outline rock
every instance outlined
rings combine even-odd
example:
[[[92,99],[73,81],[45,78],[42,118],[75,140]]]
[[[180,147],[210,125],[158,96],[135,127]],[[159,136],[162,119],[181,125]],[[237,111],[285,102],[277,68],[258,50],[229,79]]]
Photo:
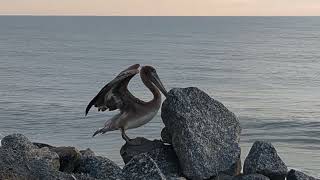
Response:
[[[95,156],[95,153],[89,148],[85,149],[87,150],[80,150],[80,152],[81,156],[85,157],[90,156]]]
[[[120,153],[123,159],[126,164],[134,157],[140,154],[144,153],[150,157],[156,163],[158,167],[161,171],[161,173],[165,175],[165,177],[180,177],[181,173],[177,157],[171,145],[165,145],[162,141],[158,140],[155,140],[151,141],[147,139],[139,137],[131,140],[134,144],[140,144],[138,145],[130,145],[126,143],[122,148],[121,147]]]
[[[240,149],[239,142],[241,130],[240,124],[236,116],[221,103],[213,99],[208,95],[197,88],[189,87],[191,88],[177,88],[170,90],[167,97],[162,106],[162,110],[161,117],[171,136],[172,144],[180,163],[183,173],[187,178],[194,179],[205,179],[216,176],[221,173],[226,173],[230,175],[234,175],[239,174],[237,165],[240,159]]]
[[[17,180],[34,179],[49,179],[47,180],[55,179],[59,179],[63,180],[72,179],[72,176],[58,171],[60,165],[59,162],[59,156],[55,152],[51,152],[48,147],[39,148],[31,143],[26,137],[21,134],[14,134],[4,137],[1,142],[2,146],[0,148],[0,179],[13,179]]]
[[[122,157],[125,164],[129,162],[133,157],[139,154],[151,151],[155,149],[160,148],[164,145],[163,144],[161,141],[157,140],[151,141],[142,137],[138,137],[136,138],[131,140],[132,143],[136,145],[129,145],[127,142],[125,145],[124,144],[120,150],[120,154]]]
[[[214,178],[209,179],[211,180],[234,180],[236,179],[232,176],[225,174],[220,174]]]
[[[73,174],[72,176],[74,177],[73,180],[98,180],[98,179],[91,177],[87,174]]]
[[[224,174],[220,174],[214,178],[211,179],[214,180],[270,180],[269,178],[263,175],[259,174],[254,174],[244,175],[232,176]]]
[[[302,172],[292,169],[288,172],[287,176],[287,180],[320,180],[320,179],[317,179],[313,177],[309,176]]]
[[[70,173],[74,171],[75,167],[79,166],[81,154],[80,153],[76,148],[72,147],[54,147],[50,150],[57,153],[59,157],[60,163],[60,171]]]
[[[47,144],[43,143],[33,142],[33,145],[37,146],[39,148],[48,147],[49,149],[54,148],[54,146]]]
[[[7,149],[11,149],[19,151],[27,151],[36,148],[28,139],[28,138],[21,134],[14,134],[6,136],[1,140],[1,142],[2,148]]]
[[[107,158],[99,156],[82,156],[80,160],[79,166],[75,171],[76,173],[89,175],[91,177],[99,179],[110,180],[123,179],[123,176],[121,168],[112,161]]]
[[[163,142],[165,143],[172,144],[172,138],[170,133],[169,132],[168,128],[166,127],[164,127],[161,132],[161,137]]]
[[[157,163],[150,157],[146,154],[144,153],[133,157],[130,161],[130,162],[125,165],[123,169],[124,174],[126,178],[126,179],[131,180],[151,180],[149,179],[156,180],[166,180],[166,178],[157,165]]]
[[[46,162],[50,167],[51,165],[52,169],[58,171],[60,168],[60,160],[58,154],[49,150],[49,148],[45,148],[47,147],[38,149],[36,148],[31,150],[25,154],[28,160],[30,161],[34,159],[38,161],[38,160],[41,161]]]
[[[287,167],[285,164],[278,155],[276,151],[276,150],[271,143],[260,141],[256,141],[253,145],[244,163],[244,171],[243,169],[244,174],[253,174],[255,173],[262,174],[268,177],[272,180],[284,180],[286,176],[287,172]]]
[[[248,174],[250,175],[246,175],[242,176],[236,180],[270,180],[269,178],[261,174]]]

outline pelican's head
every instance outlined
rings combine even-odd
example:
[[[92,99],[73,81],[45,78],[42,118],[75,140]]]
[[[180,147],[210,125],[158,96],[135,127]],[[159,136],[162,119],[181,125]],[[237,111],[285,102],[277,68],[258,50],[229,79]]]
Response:
[[[167,92],[158,75],[155,69],[151,66],[144,66],[142,67],[140,72],[144,73],[147,78],[162,92],[165,96],[167,96]]]

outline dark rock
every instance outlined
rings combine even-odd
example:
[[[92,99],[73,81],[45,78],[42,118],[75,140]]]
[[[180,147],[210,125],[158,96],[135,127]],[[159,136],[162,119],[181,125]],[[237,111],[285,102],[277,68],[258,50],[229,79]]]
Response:
[[[70,173],[74,171],[75,167],[79,166],[81,154],[80,153],[76,148],[72,147],[53,147],[51,150],[51,151],[56,152],[59,156],[60,164],[60,168],[59,170],[63,172],[66,172]]]
[[[240,157],[240,149],[239,142],[241,129],[240,124],[236,116],[221,103],[213,99],[205,93],[197,88],[178,88],[170,90],[167,97],[162,106],[162,111],[161,115],[164,123],[172,137],[172,145],[177,155],[184,175],[191,179],[204,179],[217,176],[219,174],[224,172],[233,175],[238,174],[237,169],[239,169],[236,165],[238,164]]]
[[[126,143],[122,148],[121,147],[120,153],[125,163],[128,163],[133,157],[143,153],[145,153],[156,163],[158,167],[161,171],[166,177],[177,177],[181,176],[181,173],[177,157],[171,145],[165,145],[162,141],[158,140],[155,140],[151,141],[147,139],[139,137],[131,140],[135,144],[140,144],[138,145],[130,145]]]
[[[295,170],[291,169],[288,173],[287,176],[287,180],[320,180],[320,179],[317,179],[313,177],[309,176],[302,172]]]
[[[107,158],[99,156],[82,156],[80,160],[79,167],[74,171],[77,173],[82,174],[86,174],[93,178],[109,180],[123,179],[123,176],[121,168],[112,161]]]
[[[242,176],[236,180],[270,180],[269,178],[261,174],[248,174],[250,175],[246,175]]]
[[[95,153],[89,148],[85,149],[87,150],[80,150],[80,152],[81,156],[85,157],[90,156],[95,156]]]
[[[271,143],[260,141],[256,141],[253,145],[244,163],[244,174],[253,174],[255,173],[262,174],[268,177],[272,180],[284,180],[286,176],[287,172],[287,167],[285,164],[278,155],[276,150]]]
[[[72,180],[99,180],[97,179],[92,177],[87,174],[73,174],[72,176],[75,178]]]
[[[131,180],[151,180],[149,179],[156,180],[166,180],[166,176],[162,173],[157,164],[153,159],[146,154],[139,154],[141,155],[134,156],[130,161],[130,162],[125,165],[123,169],[124,174],[126,178],[126,179]]]
[[[157,140],[151,141],[145,138],[141,137],[137,137],[137,138],[131,140],[131,142],[135,145],[131,145],[127,143],[121,147],[123,148],[120,149],[120,153],[122,157],[125,164],[129,162],[133,157],[139,154],[149,152],[155,149],[160,148],[164,145],[163,144],[161,141]]]
[[[168,128],[166,127],[164,127],[161,132],[161,137],[163,142],[165,143],[172,144],[172,137],[170,133],[169,132]]]
[[[39,148],[48,147],[49,149],[54,148],[54,146],[47,144],[43,143],[33,142],[33,145],[37,146]]]
[[[235,178],[233,176],[225,174],[221,173],[223,174],[220,174],[214,178],[209,179],[211,180],[235,180]]]
[[[270,180],[269,178],[263,175],[259,174],[254,174],[244,175],[232,176],[225,174],[220,174],[214,178],[210,178],[213,180]]]

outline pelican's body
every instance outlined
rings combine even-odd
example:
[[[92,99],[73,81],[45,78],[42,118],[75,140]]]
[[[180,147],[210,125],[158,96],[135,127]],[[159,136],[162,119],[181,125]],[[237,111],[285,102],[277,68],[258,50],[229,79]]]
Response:
[[[93,136],[97,134],[120,129],[122,133],[122,137],[129,143],[130,139],[125,133],[125,130],[139,127],[149,122],[157,113],[161,105],[161,96],[160,91],[166,95],[166,91],[163,86],[154,68],[150,66],[143,66],[140,71],[138,70],[139,66],[138,64],[129,67],[123,71],[113,80],[104,87],[92,100],[87,107],[86,114],[87,114],[93,104],[100,112],[100,110],[104,111],[108,109],[111,111],[117,109],[121,112],[110,119],[106,121],[104,128],[102,128],[96,131]],[[146,86],[153,94],[153,99],[147,102],[141,100],[135,97],[128,91],[127,86],[132,77],[139,72],[143,82]]]

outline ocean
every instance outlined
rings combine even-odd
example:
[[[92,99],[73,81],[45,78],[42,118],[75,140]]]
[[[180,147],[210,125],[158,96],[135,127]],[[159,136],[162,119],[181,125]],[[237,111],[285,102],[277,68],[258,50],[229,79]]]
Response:
[[[288,167],[297,169],[316,177],[320,177],[320,17],[39,17],[17,16],[0,16],[0,138],[12,133],[23,133],[33,141],[47,143],[59,146],[74,146],[80,149],[90,148],[98,154],[105,156],[123,166],[119,151],[124,142],[119,131],[112,132],[92,138],[93,132],[102,127],[105,121],[117,112],[98,112],[92,109],[88,116],[84,117],[85,107],[104,85],[114,78],[120,71],[135,63],[154,66],[167,90],[176,87],[196,86],[221,102],[239,117],[242,127],[241,144],[243,161],[255,140],[271,141]],[[151,139],[159,139],[163,124],[159,113],[153,120],[142,127],[127,131],[131,138],[141,136]],[[134,95],[144,100],[152,99],[152,95],[144,86],[138,75],[128,85]]]

